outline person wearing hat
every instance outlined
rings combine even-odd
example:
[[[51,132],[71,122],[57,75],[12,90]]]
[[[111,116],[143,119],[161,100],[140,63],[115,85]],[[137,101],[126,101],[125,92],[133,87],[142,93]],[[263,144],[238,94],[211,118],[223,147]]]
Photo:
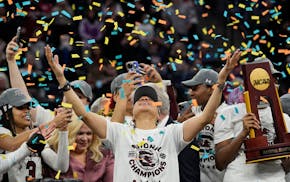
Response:
[[[30,96],[25,83],[18,68],[18,66],[15,59],[15,55],[17,54],[19,46],[16,42],[16,37],[14,37],[8,44],[6,50],[6,55],[9,71],[9,75],[11,86],[11,87],[16,88],[18,88],[23,91],[23,92],[27,98],[27,99],[32,100],[31,96]],[[51,121],[54,119],[55,115],[51,110],[45,109],[40,105],[38,104],[37,103],[36,107],[31,108],[30,112],[31,114],[31,120],[34,122],[32,123],[34,126],[38,126],[49,121]],[[87,105],[87,108],[92,99],[93,99],[93,95],[92,90],[90,85],[84,81],[80,80],[75,80],[69,86],[73,87],[76,92],[77,96],[82,100],[83,104]],[[13,139],[15,140],[10,141],[12,148],[4,148],[7,150],[12,151],[18,148],[23,142],[27,140],[29,134],[25,136],[27,137],[17,137]],[[66,102],[65,96],[62,102]],[[62,91],[64,90],[59,90]]]
[[[109,140],[112,144],[115,156],[114,177],[114,181],[168,181],[179,182],[178,161],[177,155],[198,133],[213,117],[215,110],[219,105],[223,87],[228,75],[235,66],[241,53],[238,49],[228,60],[218,76],[218,84],[211,97],[202,114],[196,117],[191,118],[181,124],[172,125],[162,128],[157,128],[156,123],[158,119],[158,98],[154,88],[147,86],[142,86],[136,89],[133,99],[133,116],[134,126],[130,126],[114,122],[107,121],[104,117],[92,112],[87,112],[79,98],[77,97],[71,88],[63,93],[67,99],[72,105],[77,115],[82,118],[85,123],[101,138]],[[49,46],[45,46],[45,53],[47,60],[58,81],[61,88],[65,87],[69,84],[65,77],[61,66],[58,62],[58,57],[53,55]]]
[[[10,142],[13,138],[18,136],[25,132],[30,131],[30,135],[33,133],[38,132],[41,134],[34,134],[38,136],[31,136],[29,140],[24,138],[24,141],[28,140],[26,143],[27,145],[33,153],[28,152],[26,156],[22,155],[21,159],[18,163],[14,163],[7,171],[8,176],[6,180],[13,181],[25,181],[29,178],[36,179],[42,179],[42,160],[53,169],[57,171],[60,170],[64,172],[68,169],[68,163],[69,157],[67,149],[68,143],[68,137],[66,129],[67,124],[71,116],[71,110],[59,109],[57,111],[57,115],[51,125],[45,126],[41,126],[35,129],[32,128],[32,123],[30,115],[30,101],[20,89],[15,88],[11,88],[4,91],[0,96],[1,120],[0,134],[1,138],[0,145],[0,149],[1,153],[8,153],[11,151],[4,150],[5,146],[13,145]],[[44,145],[45,140],[50,136],[55,127],[54,123],[58,122],[60,122],[62,126],[59,128],[60,132],[60,136],[59,138],[61,147],[59,149],[56,153],[47,146]]]
[[[192,100],[196,100],[198,106],[190,106],[183,114],[179,116],[178,121],[181,122],[185,121],[188,118],[201,114],[203,110],[208,102],[214,90],[213,86],[217,83],[218,79],[218,74],[215,70],[209,69],[204,68],[199,70],[193,78],[182,82],[183,85],[189,88],[189,93]],[[199,163],[200,171],[200,182],[209,182],[213,181],[220,182],[223,180],[223,176],[224,172],[222,172],[216,169],[215,160],[215,156],[213,132],[214,122],[211,122],[205,126],[199,133],[197,139],[197,146],[199,146],[199,151],[200,159]],[[218,107],[217,112],[225,105],[223,104]],[[190,155],[185,157],[190,158]],[[184,160],[189,160],[185,158]]]
[[[237,104],[228,105],[219,112],[216,118],[214,128],[214,137],[216,156],[216,167],[220,170],[225,170],[223,182],[238,181],[244,182],[249,181],[261,181],[265,182],[269,181],[285,181],[285,171],[290,170],[286,168],[283,169],[281,160],[273,160],[256,163],[246,164],[246,157],[244,152],[245,148],[243,144],[245,139],[247,139],[251,128],[256,129],[261,129],[263,133],[267,138],[269,145],[273,145],[276,135],[273,123],[274,122],[272,114],[272,110],[270,105],[263,101],[259,103],[258,107],[259,121],[253,113],[247,113],[246,105],[243,101],[243,98],[238,97],[238,100],[234,100]],[[272,64],[269,59],[260,57],[255,59],[253,63],[268,62],[273,76],[270,78],[275,79],[275,77],[279,75],[278,71],[274,69]],[[289,131],[290,119],[287,114],[282,114],[286,125],[287,131]],[[286,167],[286,163],[283,163]]]

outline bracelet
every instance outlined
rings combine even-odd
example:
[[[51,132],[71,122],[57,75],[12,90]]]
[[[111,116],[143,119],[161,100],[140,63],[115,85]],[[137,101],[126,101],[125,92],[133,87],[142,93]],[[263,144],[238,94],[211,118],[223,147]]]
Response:
[[[68,80],[62,88],[60,87],[58,87],[59,90],[64,92],[70,90],[71,89],[71,85],[69,81]]]
[[[226,85],[226,81],[225,83],[217,83],[217,87],[218,87],[220,91],[223,91]]]

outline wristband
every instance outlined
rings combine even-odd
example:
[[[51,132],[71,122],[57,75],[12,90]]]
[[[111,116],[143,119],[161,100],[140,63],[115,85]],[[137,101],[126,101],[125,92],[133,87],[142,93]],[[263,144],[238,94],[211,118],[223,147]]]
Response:
[[[33,152],[37,152],[39,153],[44,149],[45,145],[43,142],[39,142],[42,141],[40,140],[45,141],[45,138],[43,137],[44,136],[38,133],[34,133],[29,139],[27,142],[28,149]]]
[[[70,90],[71,89],[71,85],[69,81],[68,80],[62,88],[60,87],[58,87],[59,90],[64,92]]]
[[[217,87],[218,87],[220,91],[223,91],[226,85],[226,83],[217,83]]]

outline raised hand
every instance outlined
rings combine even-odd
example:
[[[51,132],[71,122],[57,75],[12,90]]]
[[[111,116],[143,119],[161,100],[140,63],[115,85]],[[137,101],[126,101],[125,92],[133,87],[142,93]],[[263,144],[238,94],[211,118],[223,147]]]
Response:
[[[158,72],[154,67],[147,64],[141,63],[140,65],[142,66],[145,72],[149,79],[149,81],[155,83],[162,82],[162,78],[160,74]]]
[[[45,48],[45,55],[49,65],[54,73],[58,81],[60,82],[60,79],[65,79],[64,76],[63,69],[61,65],[59,64],[59,60],[57,55],[52,56],[54,55],[53,54],[49,45],[46,45]]]
[[[67,126],[69,122],[70,123],[72,118],[73,112],[72,114],[72,110],[71,108],[67,108],[61,107],[56,109],[55,108],[56,115],[54,119],[53,120],[54,124],[55,123],[56,128],[57,128],[61,131],[63,131],[67,130]]]
[[[225,65],[219,73],[218,80],[218,82],[223,82],[221,83],[225,82],[228,75],[233,69],[237,64],[239,60],[241,55],[241,51],[238,49],[231,55],[233,56],[229,56],[228,55],[227,60]]]
[[[6,57],[7,61],[15,61],[15,57],[18,52],[19,48],[19,46],[16,42],[17,37],[15,35],[12,40],[8,43],[6,50]]]

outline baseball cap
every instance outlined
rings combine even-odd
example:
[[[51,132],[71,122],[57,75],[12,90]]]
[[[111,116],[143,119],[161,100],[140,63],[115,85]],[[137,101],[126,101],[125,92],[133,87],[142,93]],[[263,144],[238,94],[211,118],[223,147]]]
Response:
[[[190,80],[182,81],[182,85],[183,84],[188,87],[194,86],[198,85],[203,84],[210,86],[214,85],[217,82],[218,78],[218,73],[215,71],[211,69],[207,69],[203,68],[204,69],[199,70],[197,74],[191,79]]]
[[[110,87],[111,93],[113,93],[121,88],[121,86],[123,82],[124,79],[125,81],[125,77],[127,73],[123,73],[114,78],[112,82],[111,83]]]
[[[71,82],[72,87],[75,89],[79,89],[82,93],[83,95],[89,99],[89,101],[92,101],[93,97],[92,89],[90,85],[86,82],[82,80],[75,80]]]
[[[283,109],[283,112],[289,115],[290,117],[290,94],[288,93],[286,94],[284,94],[284,95],[280,97],[281,104]]]
[[[152,87],[148,86],[141,86],[137,88],[134,94],[134,100],[133,98],[134,103],[133,101],[134,105],[140,98],[144,96],[148,96],[150,98],[155,102],[159,101],[158,100],[158,97],[156,92]]]
[[[0,106],[6,105],[6,104],[10,105],[14,107],[18,107],[26,104],[30,102],[31,102],[31,100],[27,98],[27,97],[20,89],[16,88],[10,88],[6,90],[0,95]]]
[[[282,76],[281,72],[275,69],[272,63],[268,58],[264,57],[259,57],[255,58],[253,63],[257,63],[268,62],[270,66],[270,68],[272,75],[274,75],[280,77]]]

